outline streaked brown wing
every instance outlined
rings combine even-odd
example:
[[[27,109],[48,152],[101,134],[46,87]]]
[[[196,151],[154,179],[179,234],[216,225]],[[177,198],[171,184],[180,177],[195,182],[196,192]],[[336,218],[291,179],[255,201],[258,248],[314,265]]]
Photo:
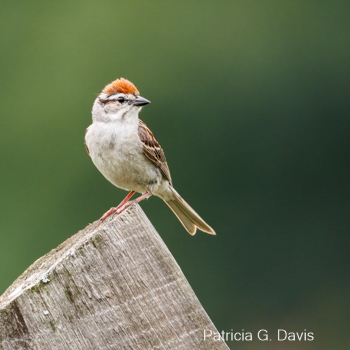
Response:
[[[164,153],[161,147],[157,141],[154,136],[145,123],[139,120],[139,126],[138,130],[139,136],[143,144],[143,150],[145,154],[160,170],[163,176],[168,180],[171,185],[172,183],[170,173],[166,160]]]

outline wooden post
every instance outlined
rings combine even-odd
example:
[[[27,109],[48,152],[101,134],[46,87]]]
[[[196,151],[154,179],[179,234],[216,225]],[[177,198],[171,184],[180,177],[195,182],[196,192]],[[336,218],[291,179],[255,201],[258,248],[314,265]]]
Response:
[[[81,350],[122,349],[169,349],[198,350],[229,349],[222,340],[214,340],[213,336],[204,340],[204,331],[218,332],[198,300],[178,265],[162,240],[140,207],[134,205],[120,215],[109,218],[102,224],[97,221],[70,238],[55,249],[39,259],[18,278],[0,299],[0,350],[20,349],[33,350],[58,350],[77,349]]]

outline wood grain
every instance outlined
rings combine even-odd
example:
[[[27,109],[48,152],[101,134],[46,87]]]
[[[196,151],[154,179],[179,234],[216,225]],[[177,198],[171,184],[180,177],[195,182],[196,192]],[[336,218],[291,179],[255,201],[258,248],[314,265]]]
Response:
[[[204,330],[216,331],[215,327],[198,300],[178,265],[166,246],[140,207],[134,205],[120,215],[108,219],[103,223],[95,222],[76,234],[49,253],[38,260],[21,275],[4,294],[0,299],[0,350],[25,349],[31,350],[72,349],[90,350],[105,349],[179,349],[188,350],[209,349],[229,349],[224,342],[211,339],[204,340]]]

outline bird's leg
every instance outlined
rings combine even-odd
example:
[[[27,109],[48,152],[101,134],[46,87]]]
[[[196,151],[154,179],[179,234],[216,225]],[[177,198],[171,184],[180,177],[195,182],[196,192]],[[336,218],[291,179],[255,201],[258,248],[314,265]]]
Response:
[[[126,209],[133,204],[139,203],[139,202],[148,197],[152,195],[152,193],[148,191],[147,191],[139,197],[132,201],[126,203],[122,206],[117,209],[117,214],[119,214],[123,212]]]
[[[125,205],[128,201],[135,193],[135,191],[131,191],[117,207],[113,207],[109,210],[101,217],[100,221],[104,221],[109,215],[115,212],[121,207]]]

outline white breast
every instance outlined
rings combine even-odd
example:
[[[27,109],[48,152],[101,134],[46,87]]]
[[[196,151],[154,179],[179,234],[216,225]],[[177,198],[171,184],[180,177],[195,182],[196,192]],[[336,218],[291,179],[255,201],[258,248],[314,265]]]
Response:
[[[95,122],[89,126],[85,139],[93,162],[98,169],[111,183],[120,188],[127,190],[132,190],[143,193],[150,189],[156,188],[162,180],[160,173],[156,166],[143,154],[142,143],[138,135],[138,119],[137,124],[133,123],[112,122],[108,123],[102,122]]]

